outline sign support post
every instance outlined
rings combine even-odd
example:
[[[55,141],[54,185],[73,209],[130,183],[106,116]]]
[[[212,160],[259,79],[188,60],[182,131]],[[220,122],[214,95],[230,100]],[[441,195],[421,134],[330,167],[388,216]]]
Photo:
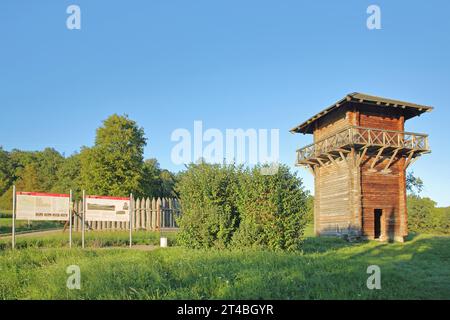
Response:
[[[85,246],[85,222],[86,204],[86,197],[85,190],[83,190],[83,204],[82,221],[82,247],[84,250]]]
[[[15,235],[15,229],[16,211],[16,187],[14,184],[13,189],[13,201],[12,220],[12,248],[14,251],[16,242]]]
[[[130,225],[129,232],[129,247],[132,248],[132,236],[133,218],[133,210],[134,212],[133,203],[133,195],[131,192],[130,197],[130,222],[129,227]]]
[[[69,248],[72,248],[72,227],[73,209],[72,204],[73,199],[73,195],[72,190],[70,190],[69,205]]]

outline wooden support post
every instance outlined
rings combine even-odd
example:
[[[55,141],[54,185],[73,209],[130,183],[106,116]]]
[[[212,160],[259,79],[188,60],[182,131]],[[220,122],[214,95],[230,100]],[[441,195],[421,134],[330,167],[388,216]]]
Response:
[[[360,165],[366,153],[368,148],[366,147],[364,147],[362,153],[358,155],[357,160],[357,166],[361,166]]]
[[[381,147],[378,152],[374,160],[373,160],[369,170],[372,171],[377,171],[374,168],[380,157],[385,148],[386,147]]]
[[[405,169],[405,170],[412,164],[416,161],[417,161],[420,156],[415,156],[417,157],[413,158],[406,164]]]
[[[324,164],[320,158],[316,158],[316,159],[323,168]]]
[[[399,148],[397,148],[392,155],[389,160],[385,167],[382,171],[383,173],[387,173],[389,172],[389,168],[392,163],[393,160],[397,154],[399,150]]]
[[[319,219],[320,213],[320,167],[316,166],[315,169],[315,179],[314,183],[315,187],[314,196],[314,232],[316,236],[320,235],[320,217]]]
[[[412,157],[414,154],[414,150],[410,151],[408,156],[404,164],[404,170],[406,170],[408,166],[410,161],[411,161]]]
[[[348,160],[345,155],[344,155],[342,151],[339,151],[339,154],[343,161],[348,162],[347,160]]]
[[[331,154],[328,153],[326,154],[329,160],[337,167],[338,167],[338,164],[335,160],[331,155]]]

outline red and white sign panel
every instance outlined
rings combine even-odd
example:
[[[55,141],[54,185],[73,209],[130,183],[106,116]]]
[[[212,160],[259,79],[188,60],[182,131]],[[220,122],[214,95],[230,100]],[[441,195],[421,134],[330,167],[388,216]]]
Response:
[[[44,193],[22,192],[16,193],[16,219],[21,220],[36,220],[59,221],[69,221],[70,201],[70,196],[66,194],[50,194]]]
[[[113,197],[91,196],[86,196],[86,208],[85,221],[107,221],[126,222],[130,222],[130,198]]]

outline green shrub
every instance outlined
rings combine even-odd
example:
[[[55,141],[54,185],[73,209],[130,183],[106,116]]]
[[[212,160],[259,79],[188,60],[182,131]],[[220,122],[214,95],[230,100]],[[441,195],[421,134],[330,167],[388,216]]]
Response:
[[[450,208],[440,208],[436,207],[436,202],[435,202],[429,198],[422,198],[416,195],[410,195],[407,200],[408,218],[408,226],[410,231],[414,232],[431,233],[450,234]]]
[[[307,196],[303,190],[299,179],[289,171],[289,167],[281,166],[275,175],[262,175],[261,166],[241,173],[239,199],[240,225],[233,238],[233,246],[238,247],[266,247],[271,249],[296,250],[301,247],[306,220],[307,204]]]
[[[408,227],[410,231],[417,232],[422,232],[427,231],[432,228],[430,221],[431,210],[432,211],[436,204],[435,202],[428,198],[423,198],[416,196],[409,196],[407,200],[408,220]]]
[[[233,234],[238,224],[237,201],[237,192],[238,178],[235,170],[239,170],[232,165],[228,166],[201,164],[199,165],[191,164],[186,171],[180,174],[179,181],[177,185],[177,191],[180,196],[183,214],[179,220],[179,224],[181,231],[179,234],[179,243],[186,246],[195,248],[220,247],[226,247],[230,241]]]
[[[192,164],[181,174],[177,187],[177,191],[180,196],[183,214],[178,222],[181,230],[179,234],[178,243],[193,248],[207,248],[211,247],[228,248],[260,247],[276,250],[297,250],[301,246],[306,219],[307,205],[307,194],[303,191],[302,181],[289,171],[289,167],[281,166],[275,175],[263,175],[260,167],[245,169],[231,165]]]
[[[305,216],[306,224],[313,225],[314,223],[314,196],[313,196],[308,192],[307,200],[306,202],[307,210]]]
[[[4,218],[7,219],[12,219],[12,213],[0,213],[0,219]]]

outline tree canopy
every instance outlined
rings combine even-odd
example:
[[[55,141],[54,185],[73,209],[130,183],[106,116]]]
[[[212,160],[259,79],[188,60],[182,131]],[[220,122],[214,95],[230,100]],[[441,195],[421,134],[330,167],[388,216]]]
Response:
[[[410,231],[415,232],[426,233],[430,232],[433,233],[450,234],[450,207],[444,208],[436,207],[436,202],[426,197],[422,198],[415,194],[408,196],[407,206],[408,214],[408,226]]]
[[[72,190],[75,195],[80,195],[82,190],[92,194],[122,196],[127,196],[132,193],[138,196],[159,197],[175,197],[174,186],[177,177],[168,170],[161,169],[156,159],[151,159],[144,161],[144,148],[147,142],[143,128],[139,127],[136,122],[125,116],[114,114],[104,121],[101,127],[97,129],[95,141],[93,147],[82,147],[79,153],[65,157],[53,148],[47,148],[42,151],[29,151],[13,150],[9,152],[0,147],[0,210],[11,210],[12,186],[16,185],[18,191],[28,191],[66,193]]]
[[[97,131],[95,145],[91,148],[83,148],[80,155],[81,169],[80,173],[81,185],[85,188],[88,193],[94,194],[105,195],[126,196],[132,193],[140,193],[141,182],[143,171],[143,154],[146,141],[144,130],[137,126],[136,122],[130,119],[126,116],[119,116],[115,114],[104,121],[103,125]]]

